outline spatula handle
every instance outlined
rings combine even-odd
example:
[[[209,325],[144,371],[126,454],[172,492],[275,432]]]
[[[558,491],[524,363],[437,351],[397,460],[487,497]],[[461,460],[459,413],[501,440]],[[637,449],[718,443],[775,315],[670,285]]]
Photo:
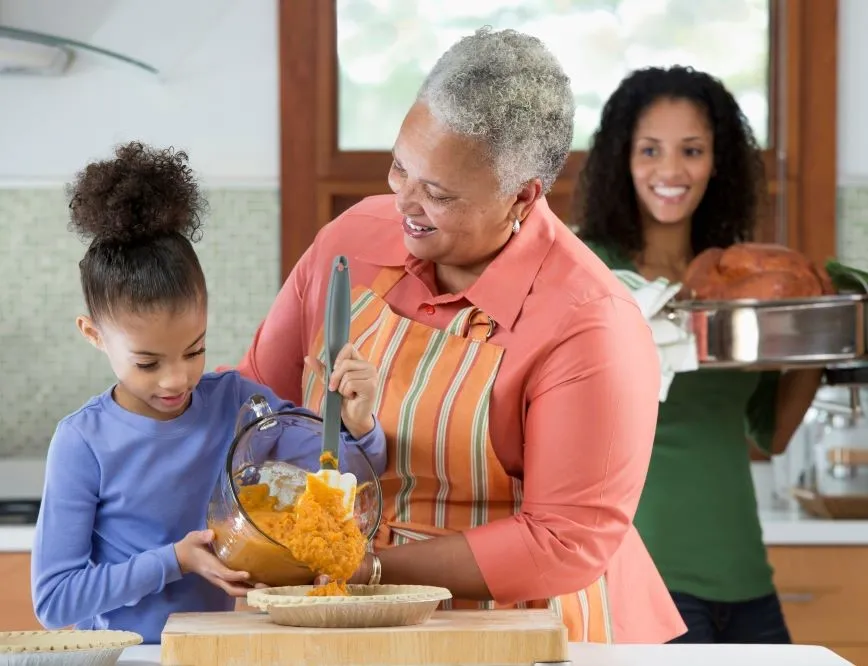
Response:
[[[324,333],[325,363],[325,381],[327,388],[337,355],[349,340],[351,297],[348,259],[344,256],[337,256],[333,261],[326,299]],[[338,460],[338,454],[340,438],[341,412],[342,398],[338,391],[329,391],[326,387],[326,393],[323,411],[323,435],[322,452],[331,454],[334,460]],[[337,469],[336,464],[323,464],[323,469]]]

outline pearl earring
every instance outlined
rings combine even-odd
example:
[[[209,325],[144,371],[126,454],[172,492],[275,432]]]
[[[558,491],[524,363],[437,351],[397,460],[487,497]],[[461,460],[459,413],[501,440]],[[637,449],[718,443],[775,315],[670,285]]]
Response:
[[[518,234],[521,228],[521,223],[518,217],[516,217],[513,222],[512,229],[513,234]]]

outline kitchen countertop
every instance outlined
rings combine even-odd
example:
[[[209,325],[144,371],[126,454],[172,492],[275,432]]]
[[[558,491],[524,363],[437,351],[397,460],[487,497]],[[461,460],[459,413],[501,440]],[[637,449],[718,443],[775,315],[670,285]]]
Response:
[[[773,666],[854,666],[826,648],[812,646],[732,645],[620,645],[614,646],[570,644],[569,657],[576,666],[695,666],[700,663],[704,666],[731,666],[738,664]],[[153,645],[130,648],[123,653],[117,666],[160,666],[160,646]]]
[[[827,520],[814,518],[794,511],[774,510],[769,509],[760,511],[764,542],[769,546],[801,545],[805,546],[868,545],[868,520]],[[0,552],[30,552],[34,530],[33,526],[0,526]]]
[[[868,545],[868,520],[832,520],[816,518],[799,511],[777,510],[760,510],[760,518],[763,534],[763,541],[768,546],[805,546]]]
[[[0,525],[0,552],[30,552],[35,530],[34,526],[5,525]]]

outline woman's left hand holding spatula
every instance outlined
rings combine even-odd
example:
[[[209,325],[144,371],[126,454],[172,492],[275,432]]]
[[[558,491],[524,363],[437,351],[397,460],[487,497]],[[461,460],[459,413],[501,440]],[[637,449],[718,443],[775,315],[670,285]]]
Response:
[[[370,432],[375,426],[373,411],[377,388],[377,369],[361,356],[352,344],[347,344],[341,350],[335,360],[334,368],[331,374],[328,390],[338,391],[342,397],[341,417],[344,427],[355,439],[359,439]],[[325,367],[321,361],[307,356],[304,363],[322,379],[325,375]]]

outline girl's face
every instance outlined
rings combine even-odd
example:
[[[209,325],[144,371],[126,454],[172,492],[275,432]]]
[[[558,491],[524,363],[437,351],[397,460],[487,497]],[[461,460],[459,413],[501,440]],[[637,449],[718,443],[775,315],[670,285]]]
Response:
[[[120,406],[131,412],[159,420],[169,420],[182,414],[190,404],[191,396],[204,371],[207,312],[204,306],[198,304],[182,311],[158,310],[140,314],[124,314],[96,322],[86,316],[78,317],[77,326],[86,339],[105,353],[118,380],[113,397]]]
[[[705,112],[690,100],[664,98],[655,102],[640,115],[635,127],[632,144],[630,167],[641,213],[646,222],[673,224],[688,222],[701,202],[713,173],[714,163],[713,133]]]

